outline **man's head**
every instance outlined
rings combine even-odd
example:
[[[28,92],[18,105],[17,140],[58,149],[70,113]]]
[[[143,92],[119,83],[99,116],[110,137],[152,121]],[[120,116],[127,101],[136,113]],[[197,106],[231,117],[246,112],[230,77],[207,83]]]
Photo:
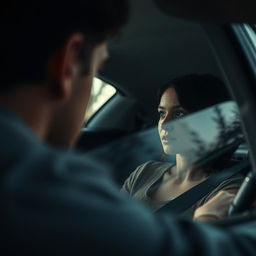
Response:
[[[2,35],[0,44],[2,51],[1,56],[3,67],[0,79],[0,90],[8,89],[21,83],[34,84],[44,81],[48,75],[47,67],[49,59],[54,53],[58,49],[65,43],[72,34],[79,33],[85,35],[85,40],[81,47],[81,59],[86,61],[83,72],[89,72],[89,59],[91,51],[94,46],[107,40],[117,33],[127,18],[127,0],[77,0],[70,1],[62,0],[53,0],[33,1],[25,0],[21,1],[15,0],[10,0],[1,7],[0,26]]]
[[[93,77],[107,57],[107,41],[117,34],[127,18],[127,0],[79,0],[67,1],[63,0],[25,1],[12,0],[8,2],[1,10],[0,26],[2,37],[0,44],[3,50],[1,55],[2,63],[0,81],[0,96],[2,100],[8,93],[8,98],[12,97],[13,92],[28,90],[41,91],[41,99],[45,104],[45,109],[51,105],[51,122],[52,136],[58,131],[70,137],[68,144],[73,140],[81,124],[88,101]]]

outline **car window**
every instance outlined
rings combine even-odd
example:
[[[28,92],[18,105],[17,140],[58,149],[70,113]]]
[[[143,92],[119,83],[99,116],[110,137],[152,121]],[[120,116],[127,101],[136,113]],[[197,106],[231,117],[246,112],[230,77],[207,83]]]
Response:
[[[86,121],[94,114],[111,98],[115,95],[116,91],[116,90],[112,85],[108,84],[101,80],[97,78],[94,78],[93,84],[91,92],[91,97],[85,116],[85,121]]]
[[[250,67],[253,71],[254,72],[256,72],[256,32],[255,34],[256,29],[254,25],[243,24],[241,25],[235,25],[233,26],[234,30],[242,48],[245,55],[247,59],[247,61]]]
[[[174,150],[171,154],[181,153],[188,156],[185,171],[189,169],[186,167],[195,164],[199,166],[204,165],[209,161],[213,161],[226,152],[236,147],[244,141],[244,137],[241,130],[238,109],[236,103],[231,101],[216,105],[200,111],[169,122],[169,129],[172,130],[167,142],[171,145],[170,150]],[[146,158],[149,161],[154,160],[159,162],[160,152],[159,147],[156,147],[159,141],[159,135],[154,127],[145,131],[140,132],[124,138],[112,144],[104,146],[95,152],[103,160],[110,163],[115,170],[121,170],[126,177],[134,168],[134,162],[141,164]],[[120,157],[116,157],[116,152],[120,153]]]
[[[252,45],[253,45],[255,50],[256,50],[256,28],[255,24],[254,26],[247,25],[249,24],[244,24],[244,27],[251,41]]]

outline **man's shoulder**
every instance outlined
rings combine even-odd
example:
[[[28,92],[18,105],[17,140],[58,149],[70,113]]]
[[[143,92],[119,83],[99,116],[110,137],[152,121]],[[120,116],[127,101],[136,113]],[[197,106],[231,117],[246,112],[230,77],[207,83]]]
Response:
[[[71,245],[76,244],[85,244],[92,249],[95,242],[104,243],[106,237],[111,237],[110,245],[118,243],[118,238],[125,228],[129,229],[133,235],[137,225],[141,220],[146,221],[145,229],[147,234],[152,233],[155,228],[150,226],[151,220],[151,214],[138,204],[129,200],[126,196],[122,194],[109,176],[106,170],[106,165],[102,166],[101,162],[92,155],[87,154],[83,155],[77,153],[65,152],[49,148],[41,148],[40,152],[35,152],[30,156],[26,154],[22,161],[8,170],[2,178],[2,192],[0,198],[1,207],[4,209],[1,213],[2,230],[6,230],[8,241],[14,241],[14,244],[29,245],[27,242],[33,240],[33,246],[43,241],[62,251],[61,247],[77,249]],[[126,239],[130,240],[133,237],[128,233],[124,237],[122,245],[127,243]],[[62,244],[53,245],[56,237]],[[132,242],[136,242],[136,248],[140,243],[137,239]],[[134,221],[129,219],[132,213]],[[99,247],[95,247],[97,252],[101,249]],[[131,224],[127,225],[126,220],[129,220]],[[115,222],[119,224],[112,228]],[[17,227],[19,228],[19,233],[17,234]],[[141,231],[141,236],[144,232],[145,231]]]
[[[108,186],[110,182],[109,175],[106,165],[103,166],[98,159],[96,159],[91,155],[84,155],[77,153],[60,150],[46,146],[41,147],[29,152],[21,154],[18,159],[12,159],[12,163],[4,171],[4,175],[2,175],[2,189],[4,189],[5,195],[10,194],[14,197],[20,198],[23,196],[27,198],[33,200],[33,195],[38,194],[46,196],[48,192],[55,190],[55,195],[65,188],[70,191],[73,189],[78,190],[84,190],[93,184],[94,188]]]

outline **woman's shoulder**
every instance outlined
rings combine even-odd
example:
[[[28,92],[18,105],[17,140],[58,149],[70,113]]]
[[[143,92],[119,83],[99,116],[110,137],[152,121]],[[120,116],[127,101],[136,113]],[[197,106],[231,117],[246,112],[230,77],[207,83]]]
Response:
[[[125,190],[130,193],[139,184],[139,186],[141,186],[145,183],[149,182],[157,177],[161,176],[166,170],[174,165],[173,163],[165,162],[152,161],[148,161],[148,162],[142,164],[137,167],[130,175],[126,180],[123,186],[123,190]]]
[[[135,173],[136,171],[138,175],[142,175],[146,173],[148,175],[152,174],[157,172],[158,173],[162,171],[164,172],[165,171],[169,168],[170,168],[175,165],[174,164],[169,162],[151,161],[147,161],[149,162],[144,163],[136,168]]]

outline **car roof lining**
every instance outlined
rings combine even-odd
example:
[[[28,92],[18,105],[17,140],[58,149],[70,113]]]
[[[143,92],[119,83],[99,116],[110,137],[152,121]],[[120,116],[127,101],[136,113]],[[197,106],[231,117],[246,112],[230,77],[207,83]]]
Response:
[[[198,21],[211,22],[228,23],[256,23],[255,11],[256,7],[256,2],[249,0],[238,1],[230,0],[214,0],[216,1],[208,0],[192,0],[154,0],[156,4],[161,10],[169,15],[179,17],[185,18]]]
[[[142,1],[132,0],[132,14],[130,20],[119,37],[111,42],[109,46],[110,58],[105,67],[99,75],[100,78],[112,84],[118,89],[126,95],[142,101],[146,104],[152,104],[152,99],[155,97],[157,89],[164,83],[168,82],[171,78],[190,73],[211,73],[220,76],[220,71],[210,44],[206,35],[200,24],[176,19],[171,19],[165,15],[155,7],[153,1],[140,0]],[[140,90],[141,85],[148,90]]]

